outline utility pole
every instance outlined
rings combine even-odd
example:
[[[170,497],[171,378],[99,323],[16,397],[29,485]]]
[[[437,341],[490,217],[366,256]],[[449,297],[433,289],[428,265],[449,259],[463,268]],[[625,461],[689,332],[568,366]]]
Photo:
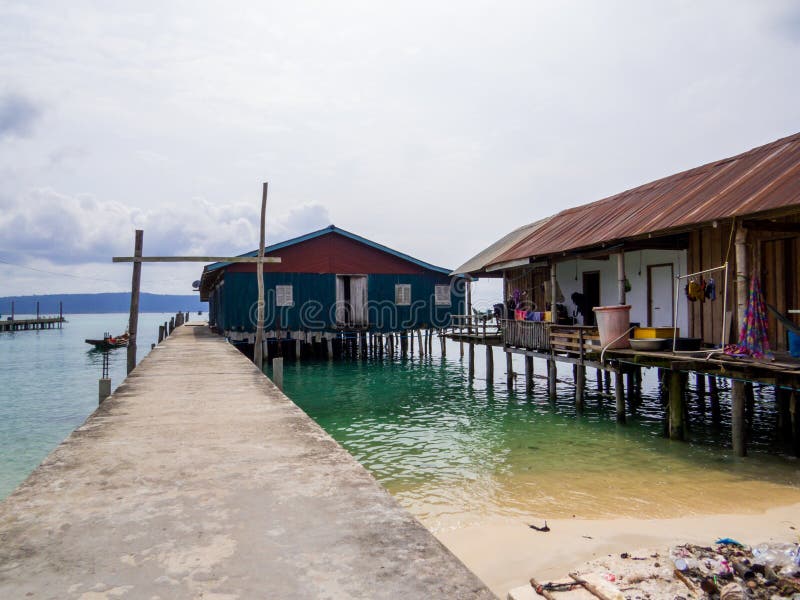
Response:
[[[263,262],[264,257],[265,241],[265,220],[268,186],[268,182],[263,182],[260,230],[260,239],[258,257],[258,261],[256,266],[258,297],[257,310],[257,319],[255,336],[254,357],[254,363],[259,369],[263,369],[263,338],[264,316],[264,302]]]
[[[127,348],[127,372],[129,375],[136,365],[137,337],[139,306],[140,283],[141,275],[141,262],[134,262],[133,267],[129,321],[128,331],[129,335],[129,344]],[[134,258],[141,258],[142,254],[143,240],[143,230],[135,230],[135,241]]]

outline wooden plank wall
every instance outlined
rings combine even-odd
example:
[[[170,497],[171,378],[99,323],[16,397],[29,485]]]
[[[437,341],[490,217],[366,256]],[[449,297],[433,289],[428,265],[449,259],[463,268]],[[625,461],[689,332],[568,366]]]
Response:
[[[756,233],[760,245],[762,285],[765,301],[775,307],[786,316],[789,309],[800,309],[800,261],[800,238],[797,234],[767,233]],[[786,329],[768,310],[768,327],[770,346],[776,350],[787,350]],[[800,221],[797,217],[789,217],[786,221],[796,222]],[[800,316],[793,315],[794,322],[800,325]]]
[[[549,280],[549,268],[545,267],[532,269],[531,268],[521,267],[522,268],[511,269],[506,272],[505,287],[509,296],[517,288],[526,293],[525,300],[528,301],[527,309],[542,311],[546,310],[546,306],[549,301],[545,296],[543,286],[544,282]]]
[[[732,223],[730,222],[719,223],[718,227],[707,226],[692,232],[689,237],[689,246],[687,256],[688,272],[696,272],[723,265],[727,253],[729,264],[728,299],[728,309],[731,313],[730,321],[736,321],[735,306],[735,255],[731,233]],[[702,338],[704,343],[718,345],[722,336],[723,306],[723,293],[724,271],[718,271],[703,277],[713,278],[717,285],[717,301],[689,302],[689,336]],[[679,302],[685,301],[684,288],[686,279],[679,290]]]
[[[748,234],[748,247],[751,264],[755,263],[760,253],[761,282],[766,302],[774,306],[786,316],[787,310],[800,308],[800,236],[795,233],[784,233],[750,230]],[[687,260],[689,272],[696,272],[723,264],[729,245],[732,223],[728,221],[716,227],[705,227],[690,234]],[[704,343],[717,345],[720,341],[723,309],[722,294],[723,272],[718,272],[711,275],[717,283],[718,296],[715,302],[689,302],[690,336],[702,338]],[[733,325],[730,331],[728,342],[738,341],[738,318],[736,314],[735,283],[735,250],[732,245],[728,256],[729,268],[728,305]],[[768,314],[769,341],[772,348],[778,350],[786,350],[786,330],[772,314]],[[789,222],[800,222],[800,216],[791,216],[780,219]],[[800,318],[795,315],[793,319],[800,326]]]

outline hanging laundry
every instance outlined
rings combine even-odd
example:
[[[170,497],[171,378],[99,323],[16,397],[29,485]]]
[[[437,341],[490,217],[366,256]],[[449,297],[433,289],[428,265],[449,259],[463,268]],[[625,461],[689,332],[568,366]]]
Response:
[[[744,316],[740,330],[738,344],[725,347],[724,352],[729,355],[740,356],[751,356],[755,358],[774,359],[770,348],[767,329],[768,325],[764,298],[761,288],[759,276],[755,272],[750,279],[750,288],[747,300]]]
[[[713,278],[709,278],[705,286],[705,297],[712,301],[716,300],[717,295],[716,292],[716,284]]]

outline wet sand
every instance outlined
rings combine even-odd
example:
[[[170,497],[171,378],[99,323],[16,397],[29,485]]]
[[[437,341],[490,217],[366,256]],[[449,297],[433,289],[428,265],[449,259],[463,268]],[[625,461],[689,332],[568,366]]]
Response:
[[[528,527],[529,522],[540,525],[541,521],[526,521],[518,518],[494,517],[466,527],[442,530],[436,533],[437,537],[483,580],[497,596],[504,599],[510,589],[526,585],[532,576],[540,581],[561,578],[585,562],[603,556],[649,548],[662,552],[672,544],[688,542],[707,545],[722,537],[731,537],[745,544],[755,544],[766,541],[797,541],[800,533],[800,502],[750,513],[744,504],[739,513],[701,515],[664,519],[643,519],[631,518],[601,519],[563,518],[548,520],[549,533],[538,532]],[[742,502],[747,502],[746,496],[738,495]],[[770,500],[763,497],[758,499],[759,503]]]

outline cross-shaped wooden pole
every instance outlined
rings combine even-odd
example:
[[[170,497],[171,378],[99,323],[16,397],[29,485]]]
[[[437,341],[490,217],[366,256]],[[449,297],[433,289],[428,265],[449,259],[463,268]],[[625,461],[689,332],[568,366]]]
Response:
[[[136,354],[136,337],[138,325],[138,315],[141,263],[192,262],[212,263],[217,262],[240,263],[256,263],[258,292],[257,318],[254,354],[254,363],[261,369],[263,365],[263,334],[265,301],[264,297],[263,268],[263,263],[280,263],[281,259],[277,257],[264,257],[265,241],[265,221],[268,183],[264,181],[262,195],[259,250],[257,257],[193,256],[154,256],[146,257],[142,256],[142,230],[136,231],[134,256],[124,257],[113,257],[111,262],[118,263],[130,262],[134,264],[131,295],[131,305],[129,322],[128,373],[132,371],[135,366]]]

